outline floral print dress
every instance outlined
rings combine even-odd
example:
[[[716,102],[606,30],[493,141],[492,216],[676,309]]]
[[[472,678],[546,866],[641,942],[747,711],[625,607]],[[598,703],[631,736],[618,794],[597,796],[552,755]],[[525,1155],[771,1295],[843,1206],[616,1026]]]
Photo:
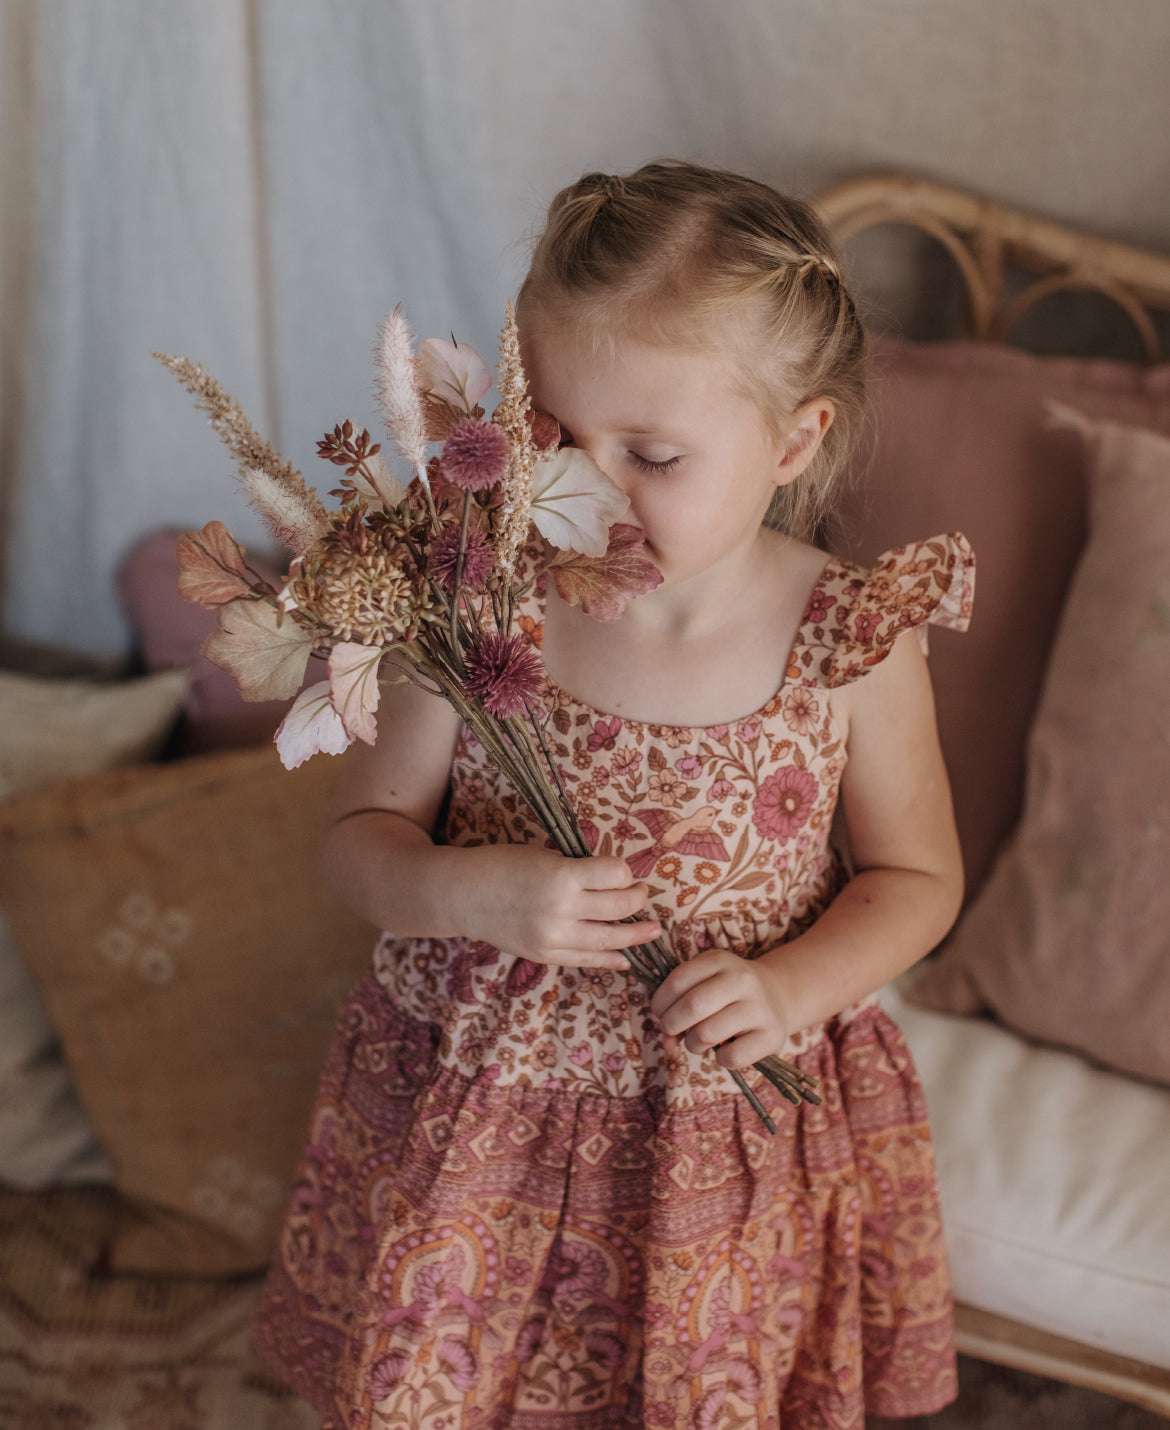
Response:
[[[256,1331],[259,1349],[334,1430],[660,1427],[664,1430],[862,1430],[865,1417],[932,1413],[955,1396],[950,1290],[927,1118],[919,1083],[900,1032],[872,997],[791,1038],[783,1054],[820,1079],[821,1106],[793,1107],[751,1073],[779,1131],[771,1137],[711,1053],[697,1058],[657,1028],[641,985],[622,973],[547,968],[467,939],[399,939],[386,933],[343,1014],[324,1071],[303,1159]],[[693,729],[640,723],[593,710],[554,686],[546,687],[549,741],[593,849],[626,857],[680,956],[722,945],[749,957],[808,928],[846,878],[829,836],[847,755],[834,717],[833,691],[866,675],[904,631],[934,622],[962,629],[969,619],[974,563],[965,538],[948,535],[890,552],[870,570],[829,559],[811,595],[781,690],[760,710],[732,724]],[[444,838],[455,846],[546,837],[467,731],[455,759]],[[535,593],[520,622],[539,644],[543,600]]]

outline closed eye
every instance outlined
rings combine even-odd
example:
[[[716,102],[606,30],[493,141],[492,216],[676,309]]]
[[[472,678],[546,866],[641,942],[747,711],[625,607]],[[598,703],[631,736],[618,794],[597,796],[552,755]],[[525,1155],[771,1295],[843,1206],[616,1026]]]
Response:
[[[632,451],[628,455],[638,469],[647,473],[665,473],[675,468],[681,462],[681,456],[677,455],[662,461],[651,461]]]

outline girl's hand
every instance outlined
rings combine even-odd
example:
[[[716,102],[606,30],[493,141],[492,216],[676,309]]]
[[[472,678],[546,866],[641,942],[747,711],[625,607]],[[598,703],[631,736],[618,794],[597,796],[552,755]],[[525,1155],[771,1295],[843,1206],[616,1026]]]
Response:
[[[651,998],[649,1007],[658,1019],[663,1032],[680,1037],[688,1051],[698,1055],[717,1047],[716,1060],[728,1070],[744,1070],[768,1055],[779,1054],[790,1031],[781,971],[762,962],[748,960],[720,948],[700,953],[671,972]]]
[[[561,966],[628,970],[627,959],[617,950],[649,941],[661,932],[659,924],[647,918],[634,923],[616,922],[639,912],[646,901],[647,884],[636,881],[627,863],[616,855],[578,859],[533,846],[504,844],[465,850],[468,873],[455,894],[464,913],[454,915],[465,932],[505,951],[539,963]]]

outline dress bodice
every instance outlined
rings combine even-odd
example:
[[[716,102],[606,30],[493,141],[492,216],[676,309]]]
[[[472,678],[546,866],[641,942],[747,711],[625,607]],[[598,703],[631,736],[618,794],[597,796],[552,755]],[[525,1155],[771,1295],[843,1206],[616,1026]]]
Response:
[[[599,712],[546,679],[543,694],[547,741],[592,852],[621,856],[649,887],[648,904],[681,959],[714,945],[751,957],[805,930],[832,900],[845,875],[830,838],[847,753],[834,712],[834,691],[863,677],[887,656],[898,636],[931,623],[963,628],[970,617],[974,561],[965,537],[944,536],[889,552],[868,569],[829,558],[809,597],[780,688],[762,708],[734,722],[700,728],[653,724]],[[499,1038],[503,1004],[552,987],[565,1016],[560,1048],[544,1053],[544,1072],[579,1081],[570,1064],[594,1077],[600,1072],[594,1002],[620,1015],[606,1091],[625,1086],[627,1060],[641,1041],[642,1073],[662,1037],[650,1024],[642,989],[623,975],[546,968],[464,940],[412,940],[413,958],[399,940],[383,939],[377,963],[380,977],[422,1017],[451,1026],[449,999],[475,1013],[445,1052],[471,1068]],[[443,834],[450,845],[547,841],[544,830],[466,728],[459,737]],[[543,633],[543,597],[536,589],[519,612],[521,628],[538,647]],[[510,1067],[500,1065],[504,1076],[526,1064],[523,1018]],[[583,1012],[578,987],[592,990]],[[617,979],[622,987],[616,1004],[609,994]]]

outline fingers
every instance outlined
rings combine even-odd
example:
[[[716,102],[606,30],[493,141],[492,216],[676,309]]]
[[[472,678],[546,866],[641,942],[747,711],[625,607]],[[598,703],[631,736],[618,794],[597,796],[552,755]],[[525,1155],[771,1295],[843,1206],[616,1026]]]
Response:
[[[713,951],[682,963],[671,972],[651,998],[650,1009],[659,1020],[664,1031],[679,1035],[697,1020],[713,1012],[730,1001],[726,995],[715,1001],[705,998],[698,991],[703,984],[727,972],[727,960],[734,960],[731,973],[738,973],[742,961],[722,951]]]
[[[619,952],[604,950],[566,949],[543,950],[541,957],[530,960],[552,966],[566,968],[597,969],[616,972],[628,972],[630,965],[625,956]]]
[[[588,910],[587,917],[599,921],[608,921],[624,919],[639,912],[643,908],[648,892],[648,886],[642,881],[620,889],[597,891],[590,891],[585,898],[585,906]]]
[[[586,860],[581,860],[576,866],[582,880],[582,887],[597,890],[622,889],[635,884],[634,876],[627,862],[617,855],[593,856]]]

